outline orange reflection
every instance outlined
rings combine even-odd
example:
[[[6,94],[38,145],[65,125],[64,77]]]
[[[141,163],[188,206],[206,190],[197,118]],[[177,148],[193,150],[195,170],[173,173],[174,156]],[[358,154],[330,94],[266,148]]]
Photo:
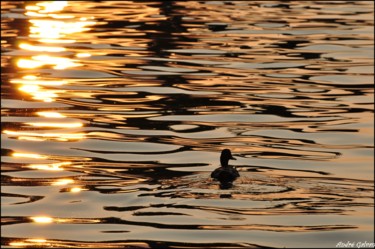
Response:
[[[92,55],[89,53],[77,53],[76,56],[78,58],[84,58],[89,57]]]
[[[47,241],[46,239],[27,239],[26,241],[38,243],[43,243]]]
[[[17,66],[21,68],[36,68],[41,67],[47,65],[53,65],[54,70],[55,69],[65,69],[67,68],[80,66],[83,64],[76,63],[71,59],[69,58],[61,57],[46,55],[40,55],[36,56],[32,56],[31,59],[21,59],[17,61]]]
[[[52,118],[62,118],[67,117],[57,112],[43,111],[40,112],[37,112],[38,115],[43,117]]]
[[[4,132],[2,133],[10,135],[15,136],[20,140],[39,141],[44,141],[48,139],[54,139],[58,141],[62,141],[79,140],[86,138],[86,134],[82,133],[46,133],[28,132],[6,130],[2,131]]]
[[[36,3],[36,6],[40,7],[45,8],[43,9],[40,8],[40,11],[43,12],[49,13],[50,12],[55,12],[63,10],[68,4],[68,2],[66,1],[48,1],[44,2]]]
[[[22,49],[31,51],[44,52],[61,52],[66,50],[65,48],[61,47],[42,46],[36,46],[24,43],[22,43],[18,46]]]
[[[83,125],[84,124],[80,122],[66,123],[54,123],[50,122],[46,123],[42,122],[27,122],[29,123],[24,123],[26,124],[37,127],[44,127],[61,128],[73,128],[82,127]]]
[[[34,68],[41,67],[43,64],[41,62],[25,59],[21,59],[17,61],[17,66],[21,68]]]
[[[65,39],[68,34],[79,33],[89,30],[87,26],[95,24],[94,20],[89,22],[89,18],[84,17],[80,18],[76,18],[72,15],[64,15],[57,13],[64,9],[68,5],[68,1],[48,1],[36,3],[34,2],[26,7],[27,11],[25,14],[32,18],[29,20],[30,24],[29,38],[37,38],[38,41],[46,43],[36,45],[25,42],[23,42],[18,46],[24,50],[38,52],[42,52],[43,54],[36,55],[29,58],[20,58],[16,63],[19,68],[28,69],[33,69],[46,66],[50,66],[54,69],[59,70],[81,66],[76,60],[69,58],[54,55],[53,53],[66,51],[67,49],[62,46],[48,46],[47,43],[73,43],[76,41]],[[41,86],[59,86],[68,83],[63,80],[43,80],[33,75],[28,75],[20,79],[14,79],[10,83],[21,84],[19,90],[32,96],[33,99],[48,102],[55,101],[59,94],[65,92],[64,90],[47,89]],[[91,55],[85,53],[77,54],[77,58],[86,57]],[[23,139],[38,141],[36,138],[24,137]],[[82,125],[74,124],[67,127],[79,127]],[[52,127],[61,127],[58,125],[52,125]]]
[[[71,162],[60,162],[60,163],[42,164],[31,164],[25,167],[32,169],[44,170],[53,171],[63,171],[64,169],[63,170],[62,166],[71,165]]]
[[[84,219],[64,218],[55,218],[48,216],[34,216],[29,219],[36,223],[44,224],[57,223],[66,223],[71,222],[69,223],[77,222],[82,223],[84,222],[88,224],[97,223],[101,222],[101,220],[97,219]],[[32,239],[34,240],[36,239]],[[40,239],[42,240],[44,239]],[[30,241],[29,239],[28,241]],[[35,242],[37,241],[33,241]],[[41,242],[43,241],[39,241]]]
[[[41,154],[25,153],[16,153],[16,152],[11,155],[14,157],[30,158],[37,159],[46,159],[47,157],[48,156],[39,155]]]
[[[67,185],[75,182],[73,181],[75,180],[70,179],[61,179],[57,180],[50,185],[57,186]]]
[[[34,217],[30,217],[30,219],[37,223],[45,224],[47,223],[51,223],[55,220],[53,218],[46,216],[38,216]]]
[[[83,188],[79,187],[74,187],[70,189],[70,192],[75,193],[82,192],[80,191],[85,190]]]
[[[51,218],[53,217],[45,216],[33,216],[35,217],[30,217],[31,220],[36,223],[45,224],[49,224],[55,222],[60,222],[58,223],[66,222],[67,220],[67,219]]]
[[[9,82],[16,84],[22,84],[18,89],[21,91],[33,96],[32,98],[37,100],[41,100],[45,102],[50,102],[54,101],[58,94],[64,92],[64,90],[54,90],[46,89],[41,86],[57,86],[62,85],[68,83],[63,80],[40,80],[37,76],[31,75],[27,75],[19,79],[14,79]],[[25,60],[21,60],[17,63],[25,63],[25,67],[29,67],[40,66],[38,65],[31,61],[30,64]]]
[[[79,21],[63,22],[55,20],[45,19],[29,20],[35,26],[31,27],[31,32],[33,35],[33,37],[38,37],[44,39],[52,38],[54,39],[63,37],[64,34],[67,34],[84,31],[89,29],[83,27],[96,23],[94,22],[88,22],[86,18],[80,18]],[[68,5],[68,1],[47,1],[45,2],[41,2],[34,5],[30,5],[26,6],[26,15],[32,17],[51,17],[54,19],[72,19],[76,16],[57,13],[52,12],[58,12],[64,9]],[[73,40],[69,42],[75,42]]]
[[[23,241],[10,242],[9,245],[12,246],[22,247],[31,246],[48,246],[49,244],[50,243],[46,244],[47,240],[45,239],[37,238],[39,239],[27,239]]]
[[[37,3],[34,5],[30,5],[25,7],[27,11],[28,10],[27,14],[29,15],[38,14],[42,16],[46,16],[41,13],[47,13],[60,11],[64,9],[67,5],[68,4],[67,1],[48,1],[44,2]],[[38,12],[40,13],[36,13],[36,11]]]
[[[53,90],[47,90],[37,85],[24,85],[20,87],[19,86],[19,90],[26,93],[33,95],[33,99],[45,101],[43,102],[51,102],[59,95],[55,94],[59,91]]]
[[[14,84],[34,85],[53,86],[58,86],[63,85],[68,83],[67,81],[63,80],[42,80],[38,77],[33,75],[25,75],[27,76],[23,76],[22,79],[13,79],[9,81]]]
[[[54,18],[58,17],[66,19],[70,18],[69,22],[65,21],[53,20],[48,19],[46,20],[42,19],[38,19],[30,20],[29,21],[32,25],[30,28],[30,37],[35,38],[39,38],[38,41],[48,43],[54,43],[58,42],[73,43],[76,41],[74,40],[70,40],[64,39],[68,34],[77,33],[87,31],[91,29],[85,26],[93,25],[97,22],[89,21],[85,18],[80,18],[82,19],[71,21],[75,16],[64,16],[55,14],[53,17]],[[33,16],[40,16],[40,14],[33,12],[26,12],[26,15]]]

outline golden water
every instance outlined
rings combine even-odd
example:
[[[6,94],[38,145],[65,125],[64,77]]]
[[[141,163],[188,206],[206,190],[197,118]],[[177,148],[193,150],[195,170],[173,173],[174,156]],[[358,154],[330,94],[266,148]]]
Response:
[[[288,2],[266,1],[68,1],[38,2],[2,1],[2,57],[2,103],[2,247],[163,248],[334,247],[340,243],[374,243],[374,217],[373,74],[374,4],[370,1],[292,1]],[[208,175],[218,166],[220,151],[229,147],[237,160],[229,162],[242,174],[231,189],[223,190]]]

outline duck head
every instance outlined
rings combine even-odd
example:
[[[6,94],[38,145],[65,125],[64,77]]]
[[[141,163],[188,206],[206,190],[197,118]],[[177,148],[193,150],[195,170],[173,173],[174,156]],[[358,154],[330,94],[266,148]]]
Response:
[[[222,167],[226,167],[228,166],[228,162],[230,159],[235,160],[236,160],[232,155],[230,150],[228,149],[224,149],[221,153],[220,161],[222,166]]]

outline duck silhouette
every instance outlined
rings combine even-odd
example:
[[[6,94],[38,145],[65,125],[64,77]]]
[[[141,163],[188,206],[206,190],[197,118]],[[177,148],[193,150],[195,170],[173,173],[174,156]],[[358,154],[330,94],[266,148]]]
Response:
[[[212,178],[219,181],[220,182],[220,186],[222,189],[226,189],[232,187],[234,179],[235,180],[240,176],[237,170],[237,169],[232,166],[231,167],[228,163],[230,159],[235,160],[236,160],[232,155],[230,150],[228,149],[224,149],[221,153],[220,159],[221,165],[222,166],[214,170],[211,174],[211,178]]]

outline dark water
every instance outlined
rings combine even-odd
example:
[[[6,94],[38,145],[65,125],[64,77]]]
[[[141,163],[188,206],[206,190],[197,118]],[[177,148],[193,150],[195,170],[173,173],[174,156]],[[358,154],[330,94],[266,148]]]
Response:
[[[129,248],[232,248],[267,247],[335,247],[341,243],[355,243],[353,247],[370,247],[374,241],[373,94],[374,3],[370,1],[272,1],[198,1],[158,2],[108,1],[32,2],[2,1],[1,35],[2,99],[2,213],[1,244],[3,248],[26,247]],[[210,172],[218,166],[220,150],[230,148],[237,160],[231,162],[240,172],[241,176],[231,189],[223,190],[209,178]]]

